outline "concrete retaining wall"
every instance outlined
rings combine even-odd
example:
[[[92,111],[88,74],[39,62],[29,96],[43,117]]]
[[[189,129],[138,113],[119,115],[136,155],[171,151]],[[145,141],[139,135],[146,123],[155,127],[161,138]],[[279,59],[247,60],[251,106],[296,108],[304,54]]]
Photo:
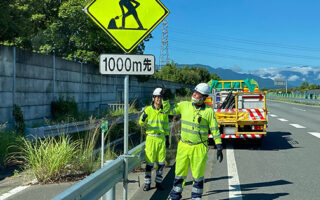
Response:
[[[44,55],[20,50],[13,47],[0,46],[0,123],[8,122],[9,126],[13,126],[12,108],[14,103],[21,106],[27,126],[32,126],[33,123],[42,122],[44,118],[51,118],[51,102],[57,99],[60,95],[73,97],[78,104],[80,110],[92,112],[96,111],[109,103],[123,103],[124,76],[120,76],[100,75],[98,66],[89,65],[76,62],[66,61],[61,58],[50,55]],[[163,83],[175,93],[175,90],[186,86],[182,84],[159,80],[151,79],[147,82],[139,83],[135,76],[130,76],[129,87],[129,95],[130,101],[136,98],[142,103],[147,99],[150,99],[153,89]]]

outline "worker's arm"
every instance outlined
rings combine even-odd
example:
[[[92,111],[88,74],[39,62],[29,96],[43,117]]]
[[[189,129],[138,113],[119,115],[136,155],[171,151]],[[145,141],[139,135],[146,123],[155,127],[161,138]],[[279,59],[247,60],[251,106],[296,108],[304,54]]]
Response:
[[[140,4],[140,3],[134,0],[130,0],[131,2],[135,4],[135,6],[133,7],[137,8]]]
[[[142,126],[146,124],[148,115],[148,113],[147,115],[148,109],[145,109],[142,113],[139,120],[139,124]]]
[[[214,112],[212,111],[211,117],[210,118],[209,127],[216,145],[222,144],[221,139],[220,133],[218,125]]]
[[[169,119],[167,114],[165,114],[164,118],[164,122],[165,122],[163,126],[163,129],[165,130],[165,134],[164,132],[165,136],[169,136]]]
[[[162,102],[163,108],[163,110],[166,114],[171,115],[177,115],[181,114],[181,106],[180,106],[182,102],[178,103],[171,107],[170,104],[169,100],[163,100]]]

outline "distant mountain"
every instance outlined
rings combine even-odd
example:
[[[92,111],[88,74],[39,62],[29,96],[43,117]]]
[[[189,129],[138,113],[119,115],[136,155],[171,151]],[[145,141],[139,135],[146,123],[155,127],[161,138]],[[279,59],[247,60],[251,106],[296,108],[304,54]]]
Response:
[[[180,64],[177,66],[182,67],[188,65],[189,67],[194,66],[206,68],[211,73],[215,73],[224,80],[243,80],[249,78],[251,78],[257,81],[259,85],[260,88],[274,88],[274,82],[272,79],[268,78],[262,78],[259,76],[258,76],[251,74],[245,74],[235,72],[230,69],[216,68],[212,68],[211,66],[200,64]]]
[[[251,71],[250,73],[265,78],[269,78],[273,79],[278,78],[283,78],[287,80],[288,80],[288,85],[295,86],[293,87],[299,86],[302,84],[301,83],[306,81],[310,84],[315,84],[320,85],[320,67],[302,66],[304,67],[296,67],[276,68],[265,68]]]

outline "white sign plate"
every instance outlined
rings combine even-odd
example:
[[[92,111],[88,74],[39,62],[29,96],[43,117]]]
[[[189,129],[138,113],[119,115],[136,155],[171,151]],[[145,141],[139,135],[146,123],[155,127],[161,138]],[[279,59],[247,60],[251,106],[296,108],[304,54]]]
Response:
[[[114,54],[101,54],[100,57],[100,73],[103,74],[124,75],[153,75],[155,71],[155,59],[154,55],[146,55]]]

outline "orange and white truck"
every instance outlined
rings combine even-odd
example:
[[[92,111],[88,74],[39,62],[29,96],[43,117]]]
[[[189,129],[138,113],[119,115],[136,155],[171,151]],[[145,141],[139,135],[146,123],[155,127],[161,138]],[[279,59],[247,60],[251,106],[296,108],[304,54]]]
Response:
[[[257,82],[252,79],[246,79],[244,80],[233,80],[225,81],[211,80],[208,84],[211,90],[211,95],[206,99],[205,103],[214,109],[216,118],[218,123],[221,135],[221,138],[228,139],[248,138],[261,140],[267,133],[268,117],[267,118],[268,111],[266,107],[266,93],[259,90],[259,86]],[[209,142],[213,141],[213,136],[209,133]]]

